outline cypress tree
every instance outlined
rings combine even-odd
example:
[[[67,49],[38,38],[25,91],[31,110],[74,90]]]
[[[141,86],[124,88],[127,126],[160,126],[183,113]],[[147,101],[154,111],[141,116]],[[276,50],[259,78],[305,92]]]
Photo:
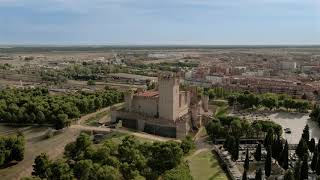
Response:
[[[308,153],[308,149],[307,144],[304,139],[305,138],[301,138],[295,152],[296,152],[297,156],[301,159],[302,159],[304,155]]]
[[[247,148],[246,150],[246,157],[244,163],[244,168],[245,170],[249,170],[249,152]]]
[[[272,145],[272,157],[278,161],[279,161],[280,155],[283,149],[283,147],[281,139],[280,139],[278,135],[275,141],[274,139],[274,143]]]
[[[318,152],[317,148],[316,148],[313,154],[313,156],[311,164],[311,168],[314,172],[316,170],[317,166],[318,156]]]
[[[308,179],[308,157],[306,154],[303,158],[303,161],[301,167],[300,175],[300,179]]]
[[[270,128],[268,131],[264,141],[264,147],[267,148],[270,144],[271,146],[274,141],[274,134],[273,129]]]
[[[287,170],[284,175],[284,176],[283,180],[295,180],[294,176],[291,170]]]
[[[265,174],[268,178],[271,174],[272,158],[272,152],[270,144],[267,148],[267,155],[265,163]]]
[[[254,156],[256,160],[257,161],[261,161],[261,145],[260,142],[257,146]]]
[[[318,156],[317,162],[316,169],[316,173],[319,177],[320,173],[320,158]],[[319,153],[319,152],[318,151],[318,153]]]
[[[294,176],[296,180],[299,180],[300,178],[300,174],[301,164],[300,160],[296,162],[294,168]]]
[[[260,167],[256,172],[255,179],[256,180],[262,180],[262,171]]]
[[[281,153],[279,160],[279,164],[286,170],[288,169],[288,162],[289,164],[288,160],[289,162],[288,157],[289,153],[288,146],[288,142],[286,141],[285,145],[282,152]]]
[[[315,139],[313,138],[312,137],[309,143],[309,151],[313,153],[314,153],[315,149]]]
[[[245,168],[242,176],[242,180],[247,180],[247,173]]]
[[[308,124],[306,124],[303,131],[302,138],[306,141],[304,142],[309,142],[309,128]]]
[[[239,138],[236,138],[234,147],[233,150],[234,148],[232,155],[232,157],[235,161],[238,160],[239,156],[239,144],[240,146],[239,142]]]
[[[228,150],[230,149],[230,143],[232,140],[231,136],[229,135],[227,135],[226,139],[223,146],[224,146],[225,149]]]
[[[320,154],[320,140],[319,138],[318,143],[316,146],[317,150],[318,150],[318,154]]]

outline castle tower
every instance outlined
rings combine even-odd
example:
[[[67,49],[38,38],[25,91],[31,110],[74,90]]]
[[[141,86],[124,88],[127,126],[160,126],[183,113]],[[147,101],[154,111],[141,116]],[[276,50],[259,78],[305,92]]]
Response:
[[[132,104],[133,96],[134,93],[131,89],[127,91],[127,93],[126,91],[124,95],[125,105],[125,109],[130,112],[131,112],[132,108]]]
[[[171,74],[161,75],[158,77],[159,103],[159,117],[164,119],[176,121],[178,119],[179,115],[179,87],[180,81],[178,76],[172,73]]]

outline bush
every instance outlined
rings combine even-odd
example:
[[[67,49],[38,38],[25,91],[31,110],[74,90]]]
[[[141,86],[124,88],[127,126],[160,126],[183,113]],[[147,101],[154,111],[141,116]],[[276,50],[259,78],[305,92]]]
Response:
[[[24,159],[25,141],[24,136],[22,135],[16,135],[14,136],[3,136],[5,137],[0,136],[0,150],[1,148],[0,155],[0,166],[1,166],[12,161],[21,161]]]
[[[193,141],[192,137],[188,135],[189,136],[187,136],[182,140],[181,145],[182,146],[180,146],[184,153],[184,154],[188,154],[190,151],[191,150],[195,147],[194,141]]]

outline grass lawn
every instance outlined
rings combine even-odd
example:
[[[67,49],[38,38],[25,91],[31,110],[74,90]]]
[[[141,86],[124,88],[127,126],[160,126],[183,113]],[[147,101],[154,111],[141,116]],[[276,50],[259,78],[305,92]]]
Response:
[[[105,140],[110,140],[118,144],[120,144],[122,141],[126,136],[130,136],[130,134],[118,132],[113,131],[113,132],[110,133],[105,135],[102,142]],[[146,138],[138,137],[134,136],[135,138],[136,139],[142,143],[146,143],[149,142],[151,143],[155,141]]]
[[[191,172],[191,174],[195,180],[228,180],[228,179],[225,173],[221,168],[218,161],[215,156],[215,155],[210,152],[210,150],[205,150],[198,153],[192,155],[187,158]]]
[[[91,126],[97,126],[99,125],[98,121],[105,116],[106,116],[110,115],[110,111],[103,111],[99,113],[98,113],[93,117],[92,117],[85,121],[85,124]]]

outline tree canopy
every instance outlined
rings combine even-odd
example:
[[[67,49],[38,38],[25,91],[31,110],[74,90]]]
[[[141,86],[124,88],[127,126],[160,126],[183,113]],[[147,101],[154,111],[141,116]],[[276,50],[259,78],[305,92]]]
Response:
[[[155,179],[160,178],[166,180],[192,180],[189,169],[186,163],[183,159],[184,154],[182,143],[172,141],[164,142],[143,143],[131,136],[127,136],[118,143],[107,139],[104,143],[97,145],[93,144],[90,136],[84,133],[81,133],[75,142],[68,144],[65,148],[65,159],[50,161],[47,155],[41,154],[35,158],[32,176],[49,179],[70,179],[93,180],[108,179],[106,180]]]
[[[30,124],[41,124],[45,123],[54,125],[56,129],[60,129],[71,124],[71,119],[80,117],[81,114],[85,114],[110,105],[120,102],[123,98],[122,93],[114,90],[105,90],[100,92],[90,93],[83,92],[68,94],[59,94],[53,95],[49,94],[48,89],[42,88],[37,88],[33,89],[6,89],[0,91],[0,122]]]

